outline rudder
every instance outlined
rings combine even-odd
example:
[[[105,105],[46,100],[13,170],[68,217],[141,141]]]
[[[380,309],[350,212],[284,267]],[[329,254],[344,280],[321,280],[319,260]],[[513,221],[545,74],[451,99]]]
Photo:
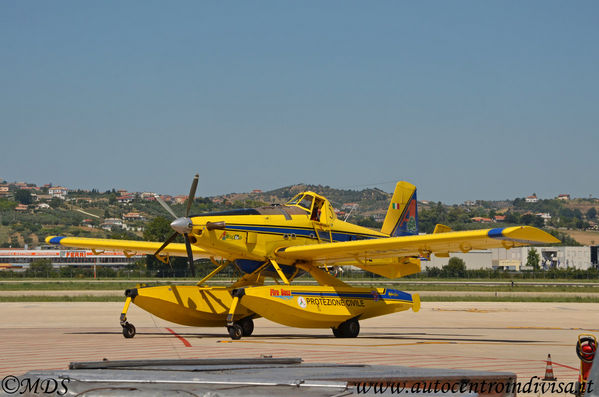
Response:
[[[408,182],[400,181],[397,184],[393,195],[382,227],[381,232],[393,237],[399,236],[414,235],[418,235],[418,222],[417,199],[416,187]]]

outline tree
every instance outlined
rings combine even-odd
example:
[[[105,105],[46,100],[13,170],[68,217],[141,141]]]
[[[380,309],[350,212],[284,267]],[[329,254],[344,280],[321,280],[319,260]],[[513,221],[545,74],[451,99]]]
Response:
[[[30,191],[28,190],[20,189],[15,192],[14,196],[16,201],[20,202],[21,204],[28,205],[32,203],[33,199]]]
[[[533,246],[528,252],[527,261],[526,265],[532,267],[535,271],[540,269],[539,265],[540,259],[539,255],[536,249]]]
[[[455,257],[451,257],[449,260],[447,265],[443,266],[442,271],[442,275],[446,277],[465,278],[467,275],[465,263],[461,258]]]
[[[42,277],[47,277],[51,273],[53,269],[52,264],[50,259],[38,259],[33,261],[32,261],[29,267],[30,272],[33,276]]]
[[[51,199],[49,203],[50,207],[54,209],[59,208],[63,205],[63,201],[60,199],[55,197]]]
[[[152,220],[147,224],[143,233],[144,239],[147,241],[164,241],[173,233],[173,229],[170,226],[169,220],[161,216],[158,216]]]
[[[11,210],[13,210],[16,206],[17,205],[15,202],[4,199],[0,199],[0,211]]]
[[[171,257],[170,260],[171,265],[164,264],[153,256],[148,254],[146,257],[146,275],[151,275],[152,272],[157,270],[160,277],[169,276],[178,276],[178,277],[187,275],[187,271],[188,267],[187,258],[181,257]],[[155,218],[147,224],[143,234],[145,241],[155,241],[164,242],[173,232],[169,220],[160,216]],[[181,236],[178,236],[175,240],[175,242],[183,242]]]
[[[596,211],[595,207],[591,207],[586,213],[586,216],[588,220],[592,220],[596,218],[597,214],[597,209]]]

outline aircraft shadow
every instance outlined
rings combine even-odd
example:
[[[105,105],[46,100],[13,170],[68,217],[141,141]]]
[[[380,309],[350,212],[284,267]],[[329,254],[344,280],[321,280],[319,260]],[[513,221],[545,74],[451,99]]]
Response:
[[[514,339],[480,338],[473,335],[455,335],[439,334],[417,333],[403,333],[399,334],[389,333],[365,333],[359,336],[359,340],[394,341],[416,341],[424,343],[429,342],[445,342],[449,343],[468,342],[511,343],[515,344],[522,343],[540,343],[540,340]],[[261,335],[258,333],[249,337],[245,337],[241,340],[306,340],[312,339],[321,340],[352,340],[350,339],[340,339],[336,338],[332,335],[318,334],[265,334]],[[177,335],[191,340],[197,338],[215,338],[229,340],[228,336],[226,332],[220,333],[178,333]],[[121,331],[82,331],[78,332],[70,332],[64,334],[66,335],[122,335]],[[166,332],[140,332],[135,337],[172,338],[173,334]],[[544,344],[552,341],[543,340]]]

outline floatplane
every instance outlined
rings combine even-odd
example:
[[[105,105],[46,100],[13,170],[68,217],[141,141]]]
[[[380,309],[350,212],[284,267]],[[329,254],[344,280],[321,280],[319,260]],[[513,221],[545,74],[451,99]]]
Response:
[[[331,204],[325,197],[310,191],[300,193],[284,204],[190,215],[198,183],[198,174],[192,183],[186,206],[185,216],[180,217],[157,195],[157,200],[174,219],[171,224],[174,233],[164,242],[53,236],[47,237],[46,242],[66,247],[122,251],[129,254],[150,254],[167,263],[172,256],[187,257],[191,273],[195,278],[194,259],[209,258],[216,268],[194,285],[139,286],[125,291],[125,303],[120,319],[123,335],[131,339],[136,333],[134,325],[127,320],[127,312],[131,303],[165,320],[182,325],[200,327],[225,327],[232,339],[250,336],[254,329],[254,318],[261,317],[290,327],[311,328],[330,328],[335,337],[349,338],[359,336],[360,320],[411,309],[418,312],[420,305],[420,296],[389,288],[352,287],[334,275],[330,269],[350,265],[393,280],[421,271],[421,259],[429,259],[431,255],[448,258],[449,253],[501,247],[509,248],[535,244],[559,243],[556,238],[537,228],[525,226],[462,231],[453,231],[447,226],[437,224],[432,234],[418,234],[417,187],[407,182],[397,182],[381,230],[377,231],[338,219]],[[243,275],[229,286],[207,285],[208,281],[227,266],[236,266]],[[319,285],[297,285],[294,281],[307,273]],[[173,242],[178,235],[183,235],[184,243]],[[274,279],[275,285],[265,285],[265,279]]]

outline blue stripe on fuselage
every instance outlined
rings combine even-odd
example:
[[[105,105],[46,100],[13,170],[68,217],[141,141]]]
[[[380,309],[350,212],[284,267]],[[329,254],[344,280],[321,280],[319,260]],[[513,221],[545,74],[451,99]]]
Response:
[[[225,229],[235,231],[251,231],[275,234],[294,234],[298,236],[315,239],[317,238],[316,233],[314,229],[306,228],[290,228],[270,226],[232,225],[227,225]],[[380,238],[384,236],[370,235],[363,235],[339,232],[332,232],[333,241],[337,241],[339,242],[367,239]]]
[[[355,298],[374,299],[375,294],[371,293],[352,293],[320,292],[313,292],[295,291],[291,290],[292,295],[303,296],[329,297],[350,298]],[[381,299],[398,300],[407,301],[412,302],[412,296],[405,292],[397,290],[387,289],[384,294],[377,296]]]

